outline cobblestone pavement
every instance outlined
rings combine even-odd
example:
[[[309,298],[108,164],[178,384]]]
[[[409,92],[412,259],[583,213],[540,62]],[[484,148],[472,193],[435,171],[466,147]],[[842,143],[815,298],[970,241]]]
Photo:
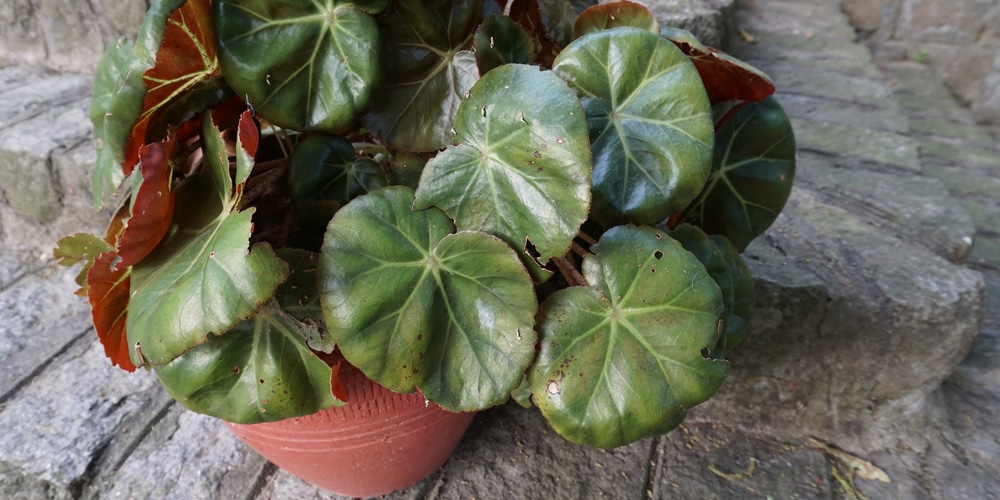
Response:
[[[802,166],[794,207],[829,206],[864,226],[893,232],[902,262],[910,245],[936,266],[966,261],[942,272],[969,277],[973,292],[985,285],[984,321],[967,357],[939,388],[919,401],[922,418],[909,428],[919,439],[877,434],[896,430],[872,422],[864,433],[848,435],[837,421],[819,442],[795,430],[794,412],[816,406],[782,387],[774,415],[745,401],[738,403],[757,412],[740,420],[719,407],[743,394],[752,400],[759,380],[734,367],[734,381],[718,403],[693,410],[688,422],[674,432],[613,450],[585,449],[567,443],[550,431],[537,412],[511,404],[480,413],[450,462],[425,481],[387,497],[392,499],[513,498],[902,498],[979,499],[1000,497],[1000,432],[994,427],[1000,403],[1000,161],[996,137],[978,126],[927,68],[915,63],[874,61],[833,0],[741,0],[735,9],[739,33],[729,49],[774,77],[779,99],[794,121]],[[85,216],[86,176],[79,173],[92,154],[85,114],[90,77],[19,68],[0,68],[0,155],[12,162],[0,177],[6,203],[20,208],[0,215],[0,429],[0,498],[150,498],[231,499],[340,498],[315,488],[274,467],[236,439],[217,420],[188,412],[172,401],[149,374],[126,374],[109,366],[90,326],[87,305],[72,294],[74,272],[55,265],[48,250],[59,233],[98,229],[100,218]],[[759,290],[770,291],[784,274],[824,272],[779,231],[797,232],[796,220],[780,220],[771,236],[749,251]],[[816,286],[784,287],[781,300],[812,300]],[[773,265],[775,248],[798,256],[786,267]],[[849,281],[864,272],[841,263],[834,269]],[[780,326],[780,303],[759,321]],[[60,199],[62,210],[51,212],[37,202]],[[44,99],[31,100],[29,86],[50,91]],[[894,444],[888,448],[857,442],[871,439]],[[957,323],[968,310],[957,305],[953,311]],[[53,122],[62,124],[60,133],[45,132]],[[876,480],[881,470],[892,482]]]

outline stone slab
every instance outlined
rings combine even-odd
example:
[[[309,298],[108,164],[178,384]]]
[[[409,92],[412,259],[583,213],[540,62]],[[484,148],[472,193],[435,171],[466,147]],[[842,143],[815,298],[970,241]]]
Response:
[[[86,300],[74,295],[76,269],[62,268],[49,261],[36,260],[28,263],[21,261],[7,262],[5,266],[15,267],[16,281],[11,280],[9,285],[0,288],[0,347],[0,401],[8,400],[12,393],[50,364],[51,360],[67,349],[69,345],[87,334],[89,329],[90,311]]]
[[[8,498],[24,490],[52,498],[75,498],[90,478],[92,464],[99,459],[108,442],[116,436],[121,425],[141,412],[160,389],[152,375],[130,374],[111,368],[96,338],[86,338],[79,341],[52,362],[51,367],[39,374],[7,400],[0,411],[0,428],[17,430],[0,434],[0,497]]]
[[[757,284],[758,307],[747,342],[733,353],[729,382],[697,413],[702,420],[730,423],[740,428],[791,441],[805,432],[854,451],[890,448],[914,436],[913,427],[929,417],[925,414],[926,400],[968,350],[979,329],[983,289],[981,275],[936,256],[928,250],[824,201],[821,195],[804,187],[796,187],[787,207],[765,239],[752,244],[745,254]]]
[[[837,158],[800,151],[798,158],[796,184],[815,193],[828,204],[843,208],[868,225],[921,246],[950,261],[963,262],[976,234],[976,227],[960,201],[951,197],[942,182],[933,177],[895,174],[849,168],[849,163]]]
[[[848,103],[804,95],[796,95],[784,93],[780,95],[780,103],[788,116],[799,120],[846,126],[863,126],[872,130],[904,134],[908,134],[910,130],[907,119],[901,119],[899,109],[891,104],[879,105],[852,103]]]
[[[798,149],[827,156],[839,165],[849,167],[901,172],[909,175],[921,174],[923,169],[918,150],[919,143],[912,137],[898,133],[862,128],[857,126],[822,123],[791,118]]]
[[[725,48],[733,31],[733,8],[734,0],[637,0],[637,3],[644,5],[650,10],[661,26],[669,26],[681,28],[690,31],[703,43],[711,47]],[[601,4],[614,0],[601,0]]]

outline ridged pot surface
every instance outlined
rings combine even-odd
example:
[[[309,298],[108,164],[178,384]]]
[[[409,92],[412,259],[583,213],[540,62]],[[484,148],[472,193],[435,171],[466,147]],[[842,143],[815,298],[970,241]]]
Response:
[[[476,413],[449,413],[433,403],[428,404],[420,394],[397,394],[367,379],[358,369],[344,363],[339,374],[347,392],[348,404],[318,412],[308,416],[252,425],[226,423],[233,433],[274,464],[308,482],[340,495],[362,497],[383,495],[419,482],[443,465],[452,454]]]

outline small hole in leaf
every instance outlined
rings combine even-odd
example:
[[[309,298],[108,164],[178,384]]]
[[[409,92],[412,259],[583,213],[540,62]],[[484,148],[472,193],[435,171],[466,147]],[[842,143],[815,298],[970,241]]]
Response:
[[[662,251],[658,250],[656,250],[653,254],[654,258],[655,258],[658,260],[660,260],[663,256],[664,255]]]

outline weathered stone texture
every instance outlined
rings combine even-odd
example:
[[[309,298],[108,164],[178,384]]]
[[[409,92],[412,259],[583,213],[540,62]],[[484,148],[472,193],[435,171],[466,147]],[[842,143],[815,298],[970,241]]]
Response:
[[[949,88],[971,107],[977,120],[987,123],[1000,123],[1000,49],[1000,2],[996,0],[873,0],[844,0],[843,8],[858,29],[872,34],[870,39],[876,54],[884,61],[907,59],[925,62],[943,77]]]
[[[121,1],[99,0],[68,1],[63,0],[5,0],[0,6],[0,26],[5,27],[0,32],[0,66],[18,64],[40,66],[64,71],[92,72],[107,45],[123,35],[134,37],[141,22],[141,18],[148,6],[148,0],[125,0]]]
[[[70,232],[99,229],[107,214],[95,214],[91,202],[89,172],[95,154],[88,112],[92,76],[79,74],[57,74],[39,68],[23,67],[0,68],[0,241],[12,246],[31,247],[40,250],[51,248],[59,237]]]
[[[649,8],[659,23],[663,26],[677,27],[690,31],[708,46],[722,48],[727,45],[729,35],[733,29],[733,10],[734,0],[636,0],[636,2]],[[615,0],[601,0],[600,3],[608,3]]]

